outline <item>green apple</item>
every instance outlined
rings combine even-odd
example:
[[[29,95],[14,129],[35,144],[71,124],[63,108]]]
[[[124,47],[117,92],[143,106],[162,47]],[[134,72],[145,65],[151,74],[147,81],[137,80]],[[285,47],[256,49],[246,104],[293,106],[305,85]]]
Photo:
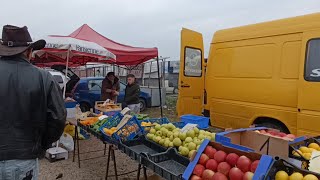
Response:
[[[199,139],[197,139],[193,141],[196,145],[200,145],[201,144],[201,140]]]
[[[161,131],[157,131],[156,134],[156,135],[161,137],[162,136],[162,132]]]
[[[196,134],[200,134],[199,133],[200,130],[196,127],[193,129]]]
[[[188,152],[190,153],[189,154],[188,157],[191,158],[194,154],[196,151],[197,150],[192,150]]]
[[[166,136],[168,132],[169,131],[165,128],[163,126],[160,130],[164,136]]]
[[[199,134],[198,139],[200,140],[202,140],[206,137],[202,134]]]
[[[185,147],[188,147],[188,144],[190,143],[186,143],[182,145]]]
[[[211,133],[211,140],[214,141],[215,141],[215,136],[216,134],[215,133]]]
[[[174,147],[173,142],[170,142],[169,145],[169,147]]]
[[[168,124],[162,124],[161,127],[163,127],[167,129],[168,129]]]
[[[188,145],[188,147],[189,151],[194,150],[196,150],[197,145],[193,142],[190,142]]]
[[[165,139],[161,139],[159,142],[160,145],[164,145]]]
[[[184,142],[189,143],[193,141],[194,140],[190,137],[187,137]]]
[[[166,136],[169,137],[174,134],[172,133],[174,132],[169,131],[168,130]]]
[[[184,141],[185,140],[187,136],[186,133],[180,133],[179,136],[180,140]]]
[[[180,137],[179,136],[180,133],[178,132],[174,132],[173,134],[174,138]]]
[[[150,131],[151,134],[155,134],[156,132],[157,131],[153,128],[151,128]]]
[[[205,131],[205,135],[208,136],[212,135],[211,134],[211,132],[207,131]]]
[[[148,139],[152,140],[154,136],[154,134],[148,133],[147,135],[147,139]]]
[[[188,156],[189,152],[189,149],[185,147],[182,147],[180,153],[184,156]]]
[[[181,151],[181,150],[183,147],[184,146],[179,146],[178,150]]]
[[[164,145],[165,147],[169,147],[169,145],[171,141],[169,140],[165,140]]]
[[[173,131],[176,127],[171,123],[170,122],[167,126],[168,130]]]
[[[173,141],[173,145],[177,147],[180,146],[181,146],[182,143],[180,139],[179,138],[175,138]]]
[[[200,130],[199,133],[200,134],[201,134],[205,135],[205,131],[204,130]]]
[[[172,134],[169,138],[170,141],[173,141],[174,137]]]
[[[155,130],[158,131],[162,128],[161,127],[158,123],[155,127]]]
[[[197,151],[200,147],[200,146],[199,144],[196,148]]]
[[[190,130],[186,133],[187,137],[189,137],[194,138],[195,136],[195,131],[194,130]]]

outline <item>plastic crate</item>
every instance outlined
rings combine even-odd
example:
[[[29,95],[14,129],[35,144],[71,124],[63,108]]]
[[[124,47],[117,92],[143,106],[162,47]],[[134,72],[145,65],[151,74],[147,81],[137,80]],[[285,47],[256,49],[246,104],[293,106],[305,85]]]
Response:
[[[65,108],[75,108],[78,103],[79,102],[65,102]]]
[[[166,151],[166,148],[154,142],[150,141],[145,138],[145,136],[140,136],[139,138],[131,140],[124,142],[120,142],[118,145],[119,150],[120,150],[134,160],[140,162],[140,157],[141,153],[147,153],[151,155],[162,152]]]
[[[290,163],[282,159],[280,159],[276,158],[276,159],[271,166],[264,177],[262,176],[258,179],[270,180],[274,180],[277,172],[282,170],[283,171],[287,172],[289,176],[294,172],[298,172],[304,175],[311,174],[315,175],[319,180],[320,178],[320,174],[319,174],[305,170],[301,169]]]
[[[192,115],[182,115],[180,118],[182,119],[180,120],[186,124],[190,123],[193,124],[197,124],[199,129],[207,129],[209,126],[209,119],[208,117]]]
[[[180,121],[181,122],[172,122],[173,125],[177,128],[178,128],[182,129],[185,125],[185,123]]]
[[[103,128],[107,128],[109,129],[118,125],[124,116],[124,115],[120,114],[122,113],[118,113],[116,114],[101,126],[99,129],[101,133],[104,140],[105,141],[109,143],[116,144],[116,141],[114,141],[113,137],[106,134],[103,130]]]
[[[182,175],[186,169],[189,163],[189,160],[182,158],[178,154],[176,149],[174,148],[170,148],[165,152],[152,155],[149,155],[145,153],[142,153],[141,158],[141,164],[150,169],[157,174],[167,180],[178,180],[182,179]]]
[[[155,118],[143,120],[140,120],[138,121],[140,125],[141,125],[142,122],[144,122],[157,123],[161,125],[162,124],[166,124],[171,122],[167,119],[169,118],[163,117],[165,118]],[[144,131],[146,127],[152,127],[153,125],[149,126],[140,126],[143,127],[142,128]]]
[[[137,116],[133,116],[127,123],[116,131],[112,136],[116,139],[120,141],[126,141],[134,139],[136,136],[141,135],[143,134],[143,130],[140,125],[136,117]]]
[[[248,152],[242,151],[228,147],[222,145],[222,144],[214,142],[211,142],[208,140],[206,138],[200,146],[195,157],[194,158],[190,163],[184,173],[182,177],[182,179],[187,180],[192,176],[193,170],[198,162],[202,153],[204,152],[205,148],[209,145],[213,147],[218,150],[222,150],[226,152],[227,153],[235,153],[239,155],[239,156],[244,155],[251,159],[252,160],[256,160],[260,159],[260,162],[254,174],[257,176],[260,174],[266,173],[273,161],[273,157],[266,155],[261,155],[257,153]]]
[[[306,146],[307,148],[310,143],[315,143],[319,145],[320,145],[320,136],[316,136],[318,137],[305,138],[301,138],[297,139],[293,142],[289,143],[289,157],[297,160],[302,161],[301,168],[306,169],[308,169],[309,162],[310,161],[306,159],[298,152],[296,153],[300,154],[300,157],[295,156],[291,153],[294,152],[296,150],[297,150],[302,146]]]

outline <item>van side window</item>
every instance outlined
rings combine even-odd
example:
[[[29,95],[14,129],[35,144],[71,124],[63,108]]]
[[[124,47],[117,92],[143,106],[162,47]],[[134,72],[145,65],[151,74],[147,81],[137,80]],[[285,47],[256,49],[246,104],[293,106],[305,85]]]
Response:
[[[305,66],[305,80],[307,81],[311,81],[320,82],[320,39],[312,39],[311,41],[310,39],[307,45],[306,63]]]
[[[57,75],[53,75],[54,78],[57,83],[62,84],[63,84],[63,78],[61,76]]]
[[[101,91],[102,84],[102,80],[90,80],[88,83],[88,89],[91,91]]]
[[[194,77],[201,77],[202,75],[202,53],[200,49],[190,48],[192,47],[186,47],[185,50],[185,55],[184,74],[185,76]]]

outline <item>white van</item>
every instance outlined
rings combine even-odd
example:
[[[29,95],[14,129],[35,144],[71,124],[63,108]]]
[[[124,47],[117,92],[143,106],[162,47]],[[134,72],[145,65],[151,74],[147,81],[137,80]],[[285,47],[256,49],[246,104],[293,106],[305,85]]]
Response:
[[[67,77],[62,73],[56,70],[50,69],[45,69],[50,72],[50,73],[54,78],[59,85],[62,90],[64,86],[64,84],[66,84],[70,79]]]

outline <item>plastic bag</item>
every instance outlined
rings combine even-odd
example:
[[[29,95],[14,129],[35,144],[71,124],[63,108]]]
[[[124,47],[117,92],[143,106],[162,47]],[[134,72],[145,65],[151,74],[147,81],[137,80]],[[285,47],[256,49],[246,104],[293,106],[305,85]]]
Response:
[[[69,134],[65,133],[63,133],[63,134],[60,138],[60,140],[59,140],[61,144],[65,147],[67,151],[73,151],[74,149],[74,143],[73,139]]]

